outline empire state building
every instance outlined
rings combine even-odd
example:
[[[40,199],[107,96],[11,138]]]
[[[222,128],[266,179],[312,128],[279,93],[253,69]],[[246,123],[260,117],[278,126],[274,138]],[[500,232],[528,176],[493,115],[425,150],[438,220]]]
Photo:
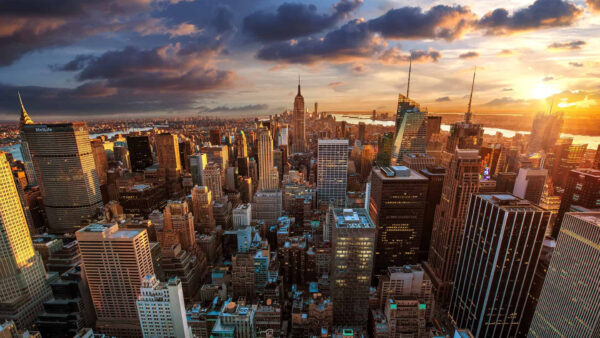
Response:
[[[294,101],[294,106],[292,119],[293,121],[292,148],[292,153],[300,153],[305,152],[305,110],[304,99],[301,94],[301,90],[300,81],[298,83],[298,91]]]

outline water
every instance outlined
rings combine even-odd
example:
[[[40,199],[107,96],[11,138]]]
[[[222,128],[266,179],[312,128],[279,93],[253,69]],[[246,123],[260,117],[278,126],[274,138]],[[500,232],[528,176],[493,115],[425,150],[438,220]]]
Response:
[[[386,126],[394,126],[396,121],[389,121],[373,120],[367,115],[334,114],[332,114],[336,119],[338,121],[345,121],[351,124],[358,124],[359,122],[363,122],[367,124]],[[579,135],[562,133],[560,137],[569,138],[573,138],[573,144],[588,144],[587,149],[596,149],[600,143],[600,136]],[[502,133],[504,137],[513,137],[516,133],[525,134],[529,134],[529,132],[517,131],[506,129],[498,128],[484,127],[484,133],[490,135],[494,135],[498,132]],[[442,124],[441,129],[445,131],[450,131],[450,125],[446,124]]]
[[[152,127],[146,127],[142,128],[129,128],[128,130],[108,132],[103,133],[89,134],[91,140],[99,136],[105,135],[110,138],[118,134],[126,134],[130,132],[137,131],[145,131],[153,129]],[[0,147],[0,151],[11,153],[14,159],[22,161],[22,157],[20,144],[15,144],[15,145]]]

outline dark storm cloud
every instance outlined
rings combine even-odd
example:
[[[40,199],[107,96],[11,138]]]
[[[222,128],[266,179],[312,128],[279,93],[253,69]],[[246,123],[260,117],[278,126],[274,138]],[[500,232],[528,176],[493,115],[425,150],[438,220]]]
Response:
[[[381,34],[384,37],[392,39],[411,39],[440,38],[448,40],[453,40],[458,38],[464,34],[469,28],[474,16],[468,7],[460,6],[455,6],[437,5],[424,12],[420,7],[404,7],[390,10],[383,15],[368,22],[370,29]]]
[[[580,40],[572,40],[574,41],[560,42],[555,42],[547,46],[548,49],[555,49],[574,50],[581,49],[587,44],[586,41]]]
[[[462,59],[467,59],[479,57],[481,55],[478,52],[474,51],[468,51],[470,52],[463,53],[459,55],[459,58]]]
[[[378,39],[368,28],[366,23],[360,20],[354,20],[349,22],[341,27],[326,34],[323,39],[306,38],[296,41],[272,43],[260,49],[257,55],[259,59],[270,61],[281,61],[291,63],[304,63],[308,64],[324,60],[335,61],[349,61],[369,57],[383,48],[383,42]]]
[[[489,34],[500,35],[543,28],[566,26],[573,24],[576,19],[583,14],[583,10],[573,3],[565,0],[536,0],[534,3],[527,7],[515,11],[511,14],[505,8],[499,8],[483,16],[479,21],[478,25]]]
[[[21,93],[25,105],[30,115],[34,121],[41,120],[49,116],[66,116],[80,118],[87,118],[102,115],[121,114],[126,113],[128,117],[137,113],[180,111],[191,111],[199,96],[184,92],[178,94],[155,92],[143,92],[124,89],[115,90],[111,88],[104,87],[102,82],[92,82],[73,89],[36,86],[22,86],[18,87],[0,83],[0,114],[18,119],[18,107],[17,90]]]
[[[437,102],[448,102],[452,100],[447,96],[443,96],[445,97],[440,97],[435,100]]]
[[[215,14],[211,21],[211,25],[215,28],[216,32],[220,34],[232,30],[234,26],[233,23],[233,12],[229,8],[223,7],[218,7]]]
[[[293,3],[284,3],[278,7],[276,13],[272,13],[264,11],[257,11],[245,17],[243,21],[244,31],[262,41],[281,41],[311,35],[332,27],[340,20],[346,18],[348,14],[356,9],[362,4],[362,0],[341,0],[333,5],[331,14],[319,14],[315,5],[311,4]]]
[[[11,64],[26,53],[46,47],[68,45],[87,37],[100,33],[116,31],[124,27],[123,22],[150,8],[150,0],[134,0],[130,1],[110,0],[99,1],[83,0],[71,0],[59,1],[37,0],[27,1],[9,0],[0,2],[0,55],[0,66]]]
[[[394,47],[386,50],[380,55],[379,60],[386,64],[395,64],[408,63],[412,55],[413,62],[436,62],[443,56],[439,51],[431,49],[427,50],[414,50],[409,53],[402,53],[398,48]]]
[[[266,104],[247,104],[249,105],[233,106],[219,106],[212,108],[205,107],[203,106],[198,108],[199,111],[206,112],[248,112],[265,111],[270,107]]]
[[[93,55],[77,55],[74,59],[62,65],[50,65],[51,70],[62,71],[77,71],[83,69],[90,61],[94,59]]]

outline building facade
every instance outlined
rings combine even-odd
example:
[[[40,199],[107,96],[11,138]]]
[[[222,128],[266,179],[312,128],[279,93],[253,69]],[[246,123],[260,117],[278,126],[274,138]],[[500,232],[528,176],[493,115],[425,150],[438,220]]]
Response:
[[[343,207],[345,204],[347,184],[348,166],[348,140],[318,140],[317,189],[317,196],[319,203],[332,204],[336,207]]]

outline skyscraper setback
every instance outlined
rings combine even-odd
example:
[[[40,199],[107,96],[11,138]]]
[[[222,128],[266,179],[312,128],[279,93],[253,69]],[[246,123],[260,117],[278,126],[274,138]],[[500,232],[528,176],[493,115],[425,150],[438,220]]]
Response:
[[[303,96],[301,94],[301,90],[300,81],[299,79],[298,87],[298,91],[296,96],[294,100],[294,107],[292,115],[293,130],[292,137],[292,153],[300,153],[304,152],[306,147],[305,142],[305,105]]]
[[[33,124],[25,125],[23,129],[35,167],[37,180],[41,187],[43,201],[48,220],[50,231],[56,233],[72,232],[81,226],[82,221],[94,216],[102,206],[102,201],[97,173],[87,127],[83,121],[74,123],[52,124]]]
[[[34,248],[23,210],[15,184],[9,163],[4,152],[0,152],[0,228],[2,235],[0,239],[0,249],[2,253],[0,282],[2,286],[0,290],[0,317],[1,321],[10,320],[15,322],[18,327],[27,327],[33,323],[37,314],[42,308],[43,302],[51,296],[51,291],[46,281],[46,275],[41,256]]]

